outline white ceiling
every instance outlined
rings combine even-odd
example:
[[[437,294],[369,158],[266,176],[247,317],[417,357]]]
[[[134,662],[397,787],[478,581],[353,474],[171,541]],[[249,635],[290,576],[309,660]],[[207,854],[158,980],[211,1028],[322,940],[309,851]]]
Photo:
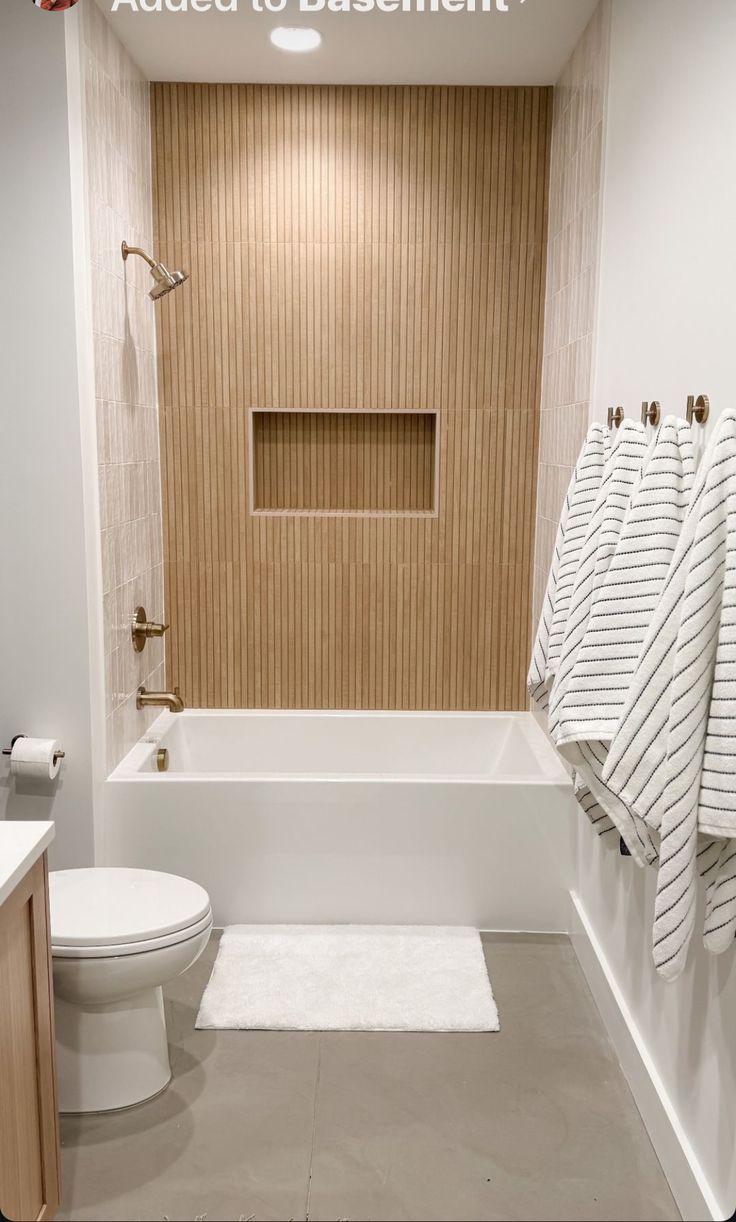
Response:
[[[238,0],[238,12],[134,12],[126,2],[112,15],[113,0],[97,0],[119,37],[150,80],[275,83],[516,85],[554,84],[596,6],[598,0],[507,0],[509,11],[482,12],[336,12],[299,13],[299,0],[288,0],[282,13],[255,12],[252,0]],[[317,27],[324,37],[320,49],[306,54],[288,54],[271,46],[268,33],[277,25],[301,25]]]

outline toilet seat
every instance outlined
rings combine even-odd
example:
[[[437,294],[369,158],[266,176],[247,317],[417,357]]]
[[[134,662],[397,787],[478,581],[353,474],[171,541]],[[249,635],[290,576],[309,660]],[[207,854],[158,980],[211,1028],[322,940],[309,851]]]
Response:
[[[209,898],[205,890],[197,884],[173,875],[147,870],[116,868],[92,868],[52,872],[49,877],[52,955],[59,958],[108,958],[139,954],[184,942],[196,936],[213,923]]]
[[[102,959],[141,954],[186,942],[213,925],[213,917],[210,909],[207,914],[198,922],[182,930],[173,932],[156,938],[114,945],[69,946],[52,942],[52,956],[56,958],[77,959]]]

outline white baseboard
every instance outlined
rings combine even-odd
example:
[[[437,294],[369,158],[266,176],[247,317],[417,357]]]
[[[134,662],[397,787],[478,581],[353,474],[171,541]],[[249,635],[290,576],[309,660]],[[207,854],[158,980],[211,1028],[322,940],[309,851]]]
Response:
[[[711,1222],[725,1217],[706,1178],[640,1032],[614,976],[578,896],[572,891],[571,941],[596,1003],[600,1011],[651,1140],[685,1222]]]

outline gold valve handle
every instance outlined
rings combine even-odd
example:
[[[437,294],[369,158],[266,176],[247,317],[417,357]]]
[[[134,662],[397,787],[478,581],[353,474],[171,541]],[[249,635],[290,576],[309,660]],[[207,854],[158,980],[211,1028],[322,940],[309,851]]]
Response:
[[[136,652],[141,653],[149,639],[161,639],[168,630],[169,626],[149,621],[144,607],[137,607],[134,615],[131,627],[131,633],[133,646]]]
[[[145,634],[148,639],[155,639],[162,638],[168,630],[168,626],[153,622],[147,622],[145,625]]]

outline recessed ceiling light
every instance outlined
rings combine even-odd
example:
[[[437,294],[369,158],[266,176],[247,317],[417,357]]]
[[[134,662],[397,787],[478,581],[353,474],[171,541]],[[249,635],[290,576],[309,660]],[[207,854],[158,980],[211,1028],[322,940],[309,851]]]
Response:
[[[277,27],[270,33],[270,40],[275,46],[285,51],[298,52],[306,52],[317,48],[321,43],[322,39],[321,35],[316,29],[304,27]]]

